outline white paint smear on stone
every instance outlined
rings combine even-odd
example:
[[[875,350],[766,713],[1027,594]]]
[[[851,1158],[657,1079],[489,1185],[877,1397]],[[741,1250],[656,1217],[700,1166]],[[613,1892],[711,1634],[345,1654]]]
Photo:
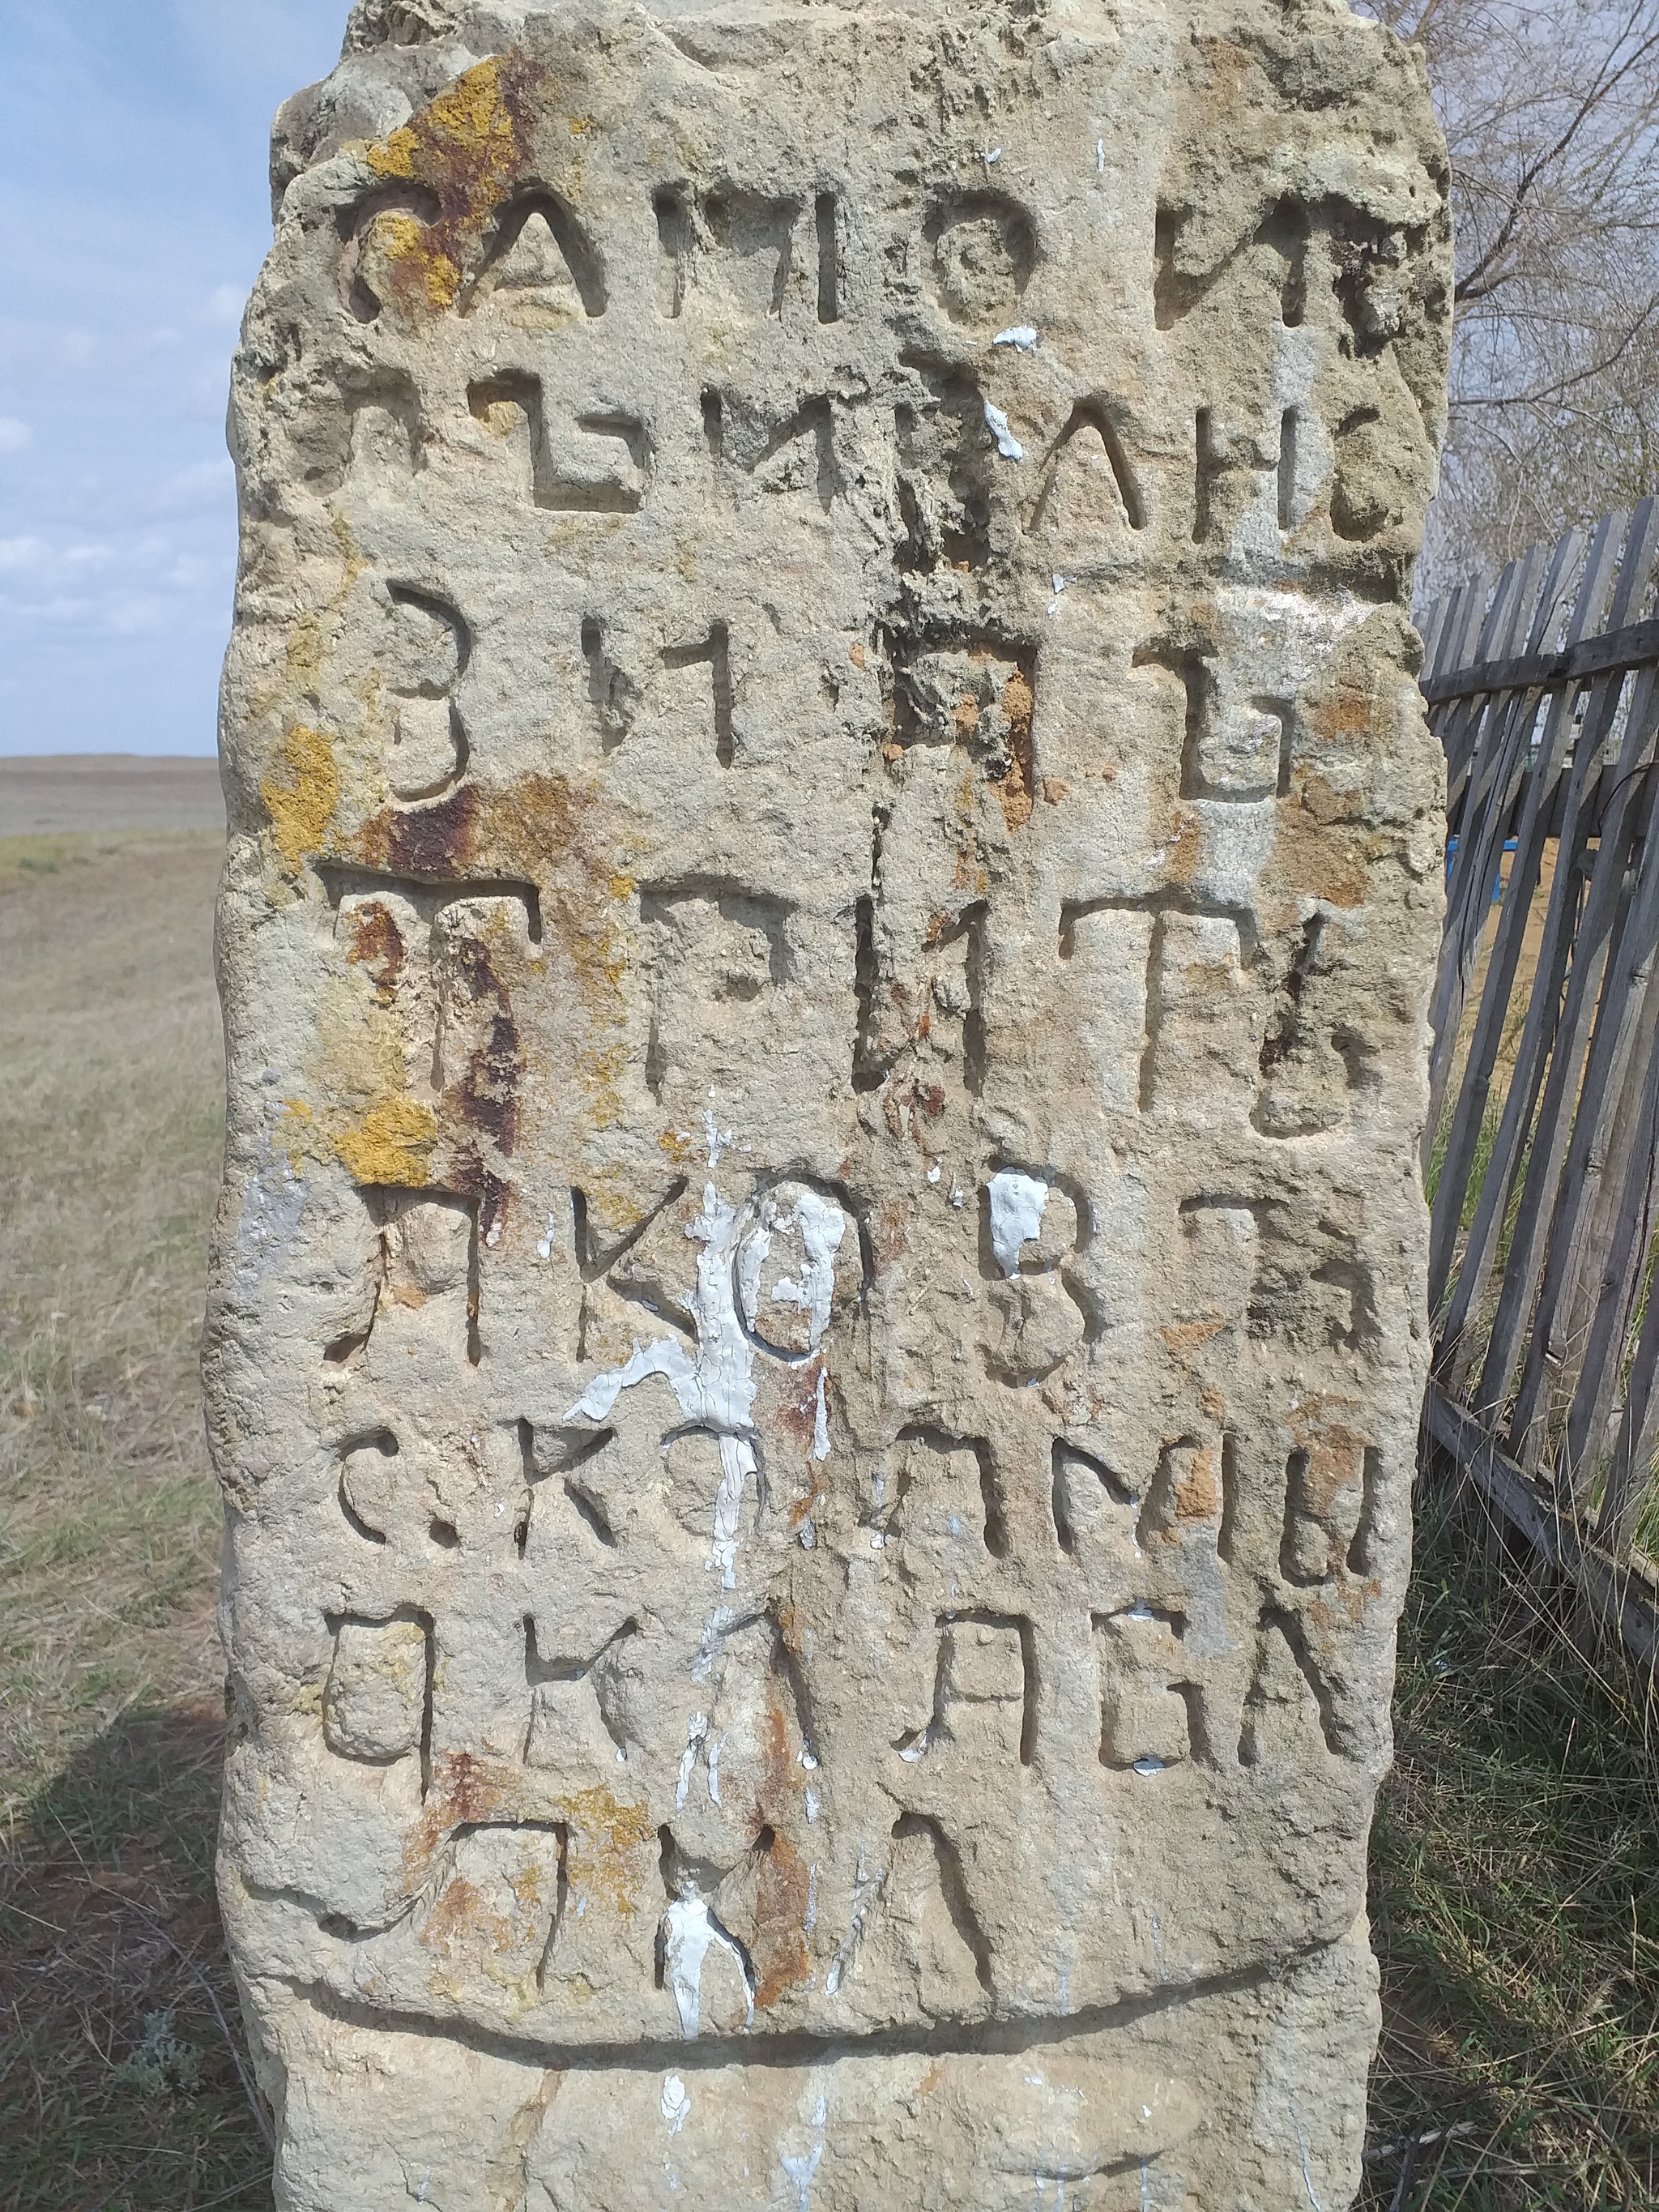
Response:
[[[1018,1170],[1004,1170],[993,1176],[989,1186],[990,1231],[993,1252],[1006,1279],[1018,1274],[1022,1245],[1040,1237],[1049,1187],[1046,1182]]]
[[[1028,325],[1017,325],[1010,327],[998,333],[992,340],[993,346],[1012,346],[1022,351],[1035,350],[1039,342],[1039,333],[1036,328]]]
[[[702,1210],[685,1233],[702,1244],[691,1304],[698,1340],[695,1359],[678,1339],[660,1338],[642,1347],[636,1343],[625,1365],[593,1378],[563,1418],[600,1422],[607,1419],[623,1390],[656,1375],[669,1382],[684,1418],[711,1431],[719,1440],[721,1474],[716,1494],[710,1564],[720,1567],[724,1588],[733,1588],[743,1482],[759,1464],[751,1441],[754,1346],[739,1318],[735,1302],[733,1260],[740,1216],[709,1182],[704,1188]]]
[[[744,1240],[737,1260],[737,1278],[744,1320],[752,1330],[757,1323],[762,1272],[775,1235],[799,1228],[804,1253],[799,1281],[781,1277],[773,1286],[771,1295],[779,1304],[802,1308],[809,1316],[809,1353],[817,1350],[829,1325],[834,1299],[836,1257],[845,1236],[846,1217],[839,1206],[814,1190],[801,1189],[793,1205],[781,1211],[770,1194],[762,1202],[759,1224]]]
[[[701,1981],[705,1961],[711,1948],[723,1948],[734,1960],[747,1992],[745,2026],[753,2024],[753,2002],[740,1950],[712,1917],[706,1901],[693,1890],[671,1904],[664,1916],[665,1976],[676,2002],[683,2035],[689,2039],[697,2037],[701,2025]]]
[[[821,1367],[817,1378],[813,1441],[807,1456],[813,1462],[822,1462],[830,1455],[831,1448],[828,1419],[826,1392],[826,1376]]]
[[[827,2100],[819,2094],[814,2107],[812,2124],[814,2133],[813,2139],[806,2153],[795,2154],[781,2154],[781,2163],[786,2176],[798,2191],[799,2212],[809,2212],[810,2185],[822,2160],[825,2145],[825,2130],[827,2120]]]
[[[729,1129],[721,1131],[711,1109],[705,1109],[703,1116],[705,1140],[708,1150],[708,1163],[711,1172],[718,1169],[721,1152],[732,1147],[734,1141],[734,1132]]]
[[[1019,441],[1012,435],[1006,414],[987,398],[983,404],[984,420],[993,434],[999,453],[1002,458],[1016,461],[1023,460],[1024,449]]]
[[[676,2075],[669,2074],[665,2077],[660,2102],[661,2113],[672,2134],[678,2132],[689,2115],[691,2105],[690,2096],[682,2079]]]

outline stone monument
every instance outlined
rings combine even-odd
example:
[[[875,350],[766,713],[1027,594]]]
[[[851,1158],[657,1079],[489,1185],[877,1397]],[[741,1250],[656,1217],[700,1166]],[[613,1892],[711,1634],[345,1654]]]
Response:
[[[207,1358],[211,1433],[226,1498],[229,1735],[221,1890],[290,2212],[897,2212],[1339,2210],[1356,2190],[1376,1987],[1363,1911],[1367,1823],[1382,1770],[1424,1352],[1424,1034],[1444,825],[1405,607],[1440,434],[1450,295],[1445,161],[1417,58],[1330,0],[363,0],[336,74],[283,108],[275,138],[276,242],[245,324],[233,400],[244,536],[222,721],[232,829],[220,915],[231,1106]]]

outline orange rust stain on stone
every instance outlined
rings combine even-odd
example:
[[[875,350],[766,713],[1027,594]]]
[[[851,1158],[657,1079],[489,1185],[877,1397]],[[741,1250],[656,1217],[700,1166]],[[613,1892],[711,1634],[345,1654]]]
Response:
[[[1328,1636],[1359,1625],[1370,1603],[1381,1594],[1381,1582],[1374,1578],[1362,1582],[1343,1576],[1329,1597],[1316,1598],[1306,1607],[1306,1617],[1321,1636]]]
[[[388,1006],[394,1000],[406,955],[403,935],[390,909],[380,901],[371,901],[356,909],[353,915],[351,939],[345,954],[349,962],[368,967],[380,1004]]]
[[[1198,811],[1189,805],[1177,806],[1174,823],[1175,835],[1167,866],[1167,880],[1174,885],[1190,886],[1199,873],[1202,855],[1202,823]]]
[[[1306,1467],[1302,1480],[1302,1493],[1309,1511],[1322,1520],[1330,1514],[1339,1492],[1363,1486],[1365,1438],[1349,1424],[1348,1417],[1360,1412],[1354,1401],[1321,1394],[1305,1401],[1290,1413],[1287,1422],[1297,1449],[1306,1455]]]
[[[511,1931],[504,1917],[484,1910],[482,1893],[466,1878],[457,1875],[445,1885],[421,1931],[419,1939],[425,1947],[453,1954],[460,1944],[483,1933],[495,1949],[506,1949],[511,1942]]]
[[[1275,885],[1285,892],[1311,895],[1341,908],[1357,908],[1364,902],[1368,876],[1364,844],[1358,836],[1332,833],[1348,805],[1322,777],[1304,778],[1291,798],[1278,802],[1274,852],[1271,873]]]
[[[1225,1316],[1216,1314],[1187,1323],[1171,1324],[1160,1328],[1158,1334],[1163,1342],[1176,1357],[1186,1357],[1224,1331],[1229,1325]]]
[[[872,1253],[878,1267],[890,1266],[907,1248],[910,1210],[908,1201],[902,1197],[886,1200],[878,1211],[872,1225]]]
[[[1303,778],[1299,787],[1300,805],[1323,830],[1351,814],[1352,796],[1341,791],[1322,776],[1312,775]]]
[[[1376,707],[1374,690],[1347,683],[1339,683],[1322,696],[1311,702],[1307,709],[1308,725],[1316,735],[1330,743],[1338,743],[1370,732]]]
[[[417,807],[384,807],[363,823],[355,841],[356,854],[366,865],[400,875],[446,880],[467,869],[474,860],[477,843],[479,796],[477,786],[465,782],[440,800]]]
[[[808,1977],[811,1959],[805,1923],[810,1899],[811,1872],[792,1844],[774,1830],[769,1847],[757,1862],[753,1954],[757,1971],[756,2008],[762,2011]],[[757,1827],[769,1826],[771,1818],[798,1787],[799,1770],[791,1753],[787,1719],[782,1709],[781,1686],[775,1674],[769,1678],[762,1739],[762,1781],[751,1813]]]
[[[1173,1485],[1173,1498],[1177,1521],[1184,1522],[1204,1522],[1214,1520],[1222,1510],[1217,1452],[1212,1449],[1193,1451],[1183,1471]]]
[[[763,1856],[757,1869],[754,1956],[757,1972],[755,2005],[757,2011],[765,2010],[789,1990],[808,1979],[811,1968],[805,1921],[810,1901],[811,1872],[798,1851],[783,1837],[775,1835],[771,1849]]]
[[[890,1082],[884,1091],[883,1113],[890,1133],[897,1139],[907,1131],[917,1143],[926,1148],[931,1139],[923,1121],[935,1120],[945,1111],[945,1096],[942,1085],[924,1085],[913,1079],[908,1084]],[[931,1026],[931,1016],[925,1014],[915,1034],[919,1040],[926,1037]]]
[[[1009,736],[1010,767],[999,785],[999,797],[1007,827],[1012,833],[1029,823],[1034,806],[1034,775],[1032,736],[1035,701],[1031,684],[1018,669],[1004,685],[1000,705]]]
[[[778,1404],[778,1419],[786,1433],[799,1445],[803,1456],[808,1454],[815,1437],[817,1405],[817,1394],[819,1378],[823,1378],[828,1402],[828,1372],[821,1353],[792,1373],[793,1395],[782,1395]],[[811,1510],[813,1497],[810,1497],[792,1512],[792,1523],[796,1524]]]
[[[514,1765],[460,1751],[435,1759],[431,1784],[418,1821],[406,1840],[402,1859],[404,1893],[417,1887],[440,1849],[458,1827],[496,1826],[530,1817],[542,1822],[566,1824],[569,1835],[568,1869],[572,1885],[623,1917],[635,1911],[658,1843],[647,1806],[627,1804],[601,1786],[576,1791],[542,1790],[539,1778]]]

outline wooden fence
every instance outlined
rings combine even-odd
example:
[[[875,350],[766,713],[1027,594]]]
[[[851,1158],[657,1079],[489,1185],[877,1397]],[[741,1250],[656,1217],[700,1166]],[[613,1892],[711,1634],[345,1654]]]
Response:
[[[1436,1349],[1425,1422],[1514,1526],[1580,1583],[1650,1665],[1659,1655],[1659,1298],[1653,1288],[1659,1146],[1659,621],[1650,608],[1659,578],[1659,501],[1652,500],[1514,560],[1498,579],[1474,575],[1428,610],[1423,687],[1449,769],[1448,913],[1436,992],[1425,1165],[1432,1199],[1431,1287]]]

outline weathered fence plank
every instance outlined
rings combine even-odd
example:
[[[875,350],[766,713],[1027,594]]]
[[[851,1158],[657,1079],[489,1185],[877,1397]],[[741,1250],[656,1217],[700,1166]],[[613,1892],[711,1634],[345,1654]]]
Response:
[[[1495,581],[1479,574],[1453,589],[1425,615],[1423,688],[1447,761],[1450,850],[1441,967],[1434,994],[1425,1166],[1437,1169],[1429,1264],[1437,1340],[1427,1425],[1511,1523],[1650,1662],[1659,1647],[1659,1607],[1631,1562],[1654,1499],[1659,1438],[1659,1300],[1650,1298],[1659,1190],[1659,617],[1652,595],[1659,551],[1659,501],[1650,500],[1514,559]]]

